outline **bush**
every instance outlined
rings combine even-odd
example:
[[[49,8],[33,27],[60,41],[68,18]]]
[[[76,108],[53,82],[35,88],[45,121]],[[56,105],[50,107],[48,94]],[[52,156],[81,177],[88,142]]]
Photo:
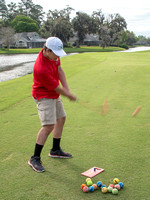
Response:
[[[73,46],[69,43],[63,45],[65,46],[63,47],[68,48],[73,48]]]
[[[127,49],[129,49],[129,46],[125,44],[121,44],[120,46],[119,44],[119,47]]]

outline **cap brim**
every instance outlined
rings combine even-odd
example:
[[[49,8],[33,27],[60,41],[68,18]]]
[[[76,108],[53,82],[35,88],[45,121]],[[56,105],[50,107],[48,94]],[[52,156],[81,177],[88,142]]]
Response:
[[[66,56],[67,55],[63,49],[59,50],[53,50],[53,51],[55,54],[56,55],[60,57]]]

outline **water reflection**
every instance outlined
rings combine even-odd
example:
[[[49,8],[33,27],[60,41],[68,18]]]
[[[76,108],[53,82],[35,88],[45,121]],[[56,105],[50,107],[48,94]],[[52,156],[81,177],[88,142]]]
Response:
[[[15,66],[17,66],[24,63],[30,62],[34,62],[36,59],[38,54],[21,54],[17,55],[19,54],[7,55],[2,55],[1,53],[0,58],[0,71],[3,71],[5,68],[5,70],[13,68]]]
[[[32,73],[33,71],[34,62],[29,62],[31,63],[25,63],[13,68],[13,69],[0,72],[0,82],[8,81],[9,80],[21,77],[28,74]]]
[[[1,54],[0,57],[0,82],[1,82],[13,79],[29,74],[33,72],[33,69],[34,63],[36,59],[38,54],[21,54],[5,55]]]
[[[129,48],[128,50],[120,51],[123,52],[134,52],[143,51],[150,50],[150,47],[148,46],[146,47],[142,46],[144,47],[139,47]]]

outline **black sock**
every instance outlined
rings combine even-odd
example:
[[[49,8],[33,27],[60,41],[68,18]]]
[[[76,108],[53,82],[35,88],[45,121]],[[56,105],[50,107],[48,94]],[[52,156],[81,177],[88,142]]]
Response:
[[[34,156],[36,156],[40,157],[41,152],[43,147],[43,145],[40,145],[36,143],[34,152]]]
[[[61,138],[53,138],[53,148],[52,149],[53,151],[60,150],[60,142]]]

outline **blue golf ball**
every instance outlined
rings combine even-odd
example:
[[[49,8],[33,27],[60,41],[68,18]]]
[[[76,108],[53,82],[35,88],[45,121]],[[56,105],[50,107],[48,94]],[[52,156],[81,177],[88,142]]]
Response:
[[[94,191],[94,187],[92,186],[89,187],[89,192],[93,192]]]
[[[102,190],[103,187],[107,187],[107,186],[103,184],[101,187]]]
[[[102,186],[102,182],[100,181],[98,181],[97,184],[98,187],[101,187]]]
[[[119,182],[120,188],[124,189],[123,188],[124,186],[123,182]]]

